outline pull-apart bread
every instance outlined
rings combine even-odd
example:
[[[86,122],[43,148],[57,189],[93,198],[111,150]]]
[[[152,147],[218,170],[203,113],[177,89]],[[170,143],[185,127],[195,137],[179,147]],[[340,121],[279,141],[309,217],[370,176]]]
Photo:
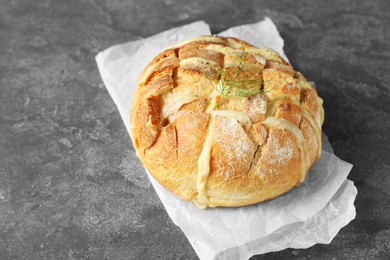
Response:
[[[321,150],[321,128],[324,118],[322,99],[318,96],[315,88],[297,71],[276,52],[267,48],[257,48],[239,39],[229,37],[203,36],[187,40],[160,53],[142,72],[133,101],[131,116],[131,134],[134,146],[144,166],[162,186],[184,199],[193,202],[200,208],[211,207],[234,207],[253,204],[279,196],[303,182],[308,171],[315,161],[319,158]]]

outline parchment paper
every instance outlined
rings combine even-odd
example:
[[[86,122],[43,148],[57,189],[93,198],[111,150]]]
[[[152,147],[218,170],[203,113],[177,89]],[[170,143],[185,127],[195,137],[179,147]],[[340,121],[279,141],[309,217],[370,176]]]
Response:
[[[354,202],[357,192],[353,182],[346,179],[353,165],[339,159],[333,154],[327,139],[323,134],[323,149],[321,157],[312,168],[305,181],[302,185],[275,199],[267,202],[245,207],[235,208],[218,208],[203,210],[199,209],[191,203],[182,200],[163,188],[147,173],[157,193],[173,222],[180,227],[201,259],[247,259],[252,255],[281,250],[288,248],[306,248],[318,243],[329,243],[343,226],[349,223],[355,216]],[[101,76],[109,93],[117,106],[127,130],[130,128],[129,119],[132,97],[137,84],[138,77],[144,67],[160,52],[171,45],[191,37],[211,34],[209,27],[205,22],[200,21],[169,30],[145,39],[114,46],[98,54],[96,59]],[[258,47],[267,46],[277,51],[287,59],[283,51],[284,42],[274,23],[267,17],[264,21],[254,24],[235,27],[221,33],[220,35],[238,37]]]

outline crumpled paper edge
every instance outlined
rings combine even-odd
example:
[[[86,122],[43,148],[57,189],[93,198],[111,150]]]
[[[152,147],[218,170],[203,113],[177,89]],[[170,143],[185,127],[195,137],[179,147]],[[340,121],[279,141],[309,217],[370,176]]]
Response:
[[[137,54],[128,54],[132,52],[127,52],[124,50],[139,48],[146,40],[148,44],[149,43],[154,40],[159,40],[160,35],[167,33],[166,31],[162,33],[140,41],[134,42],[129,43],[124,45],[120,45],[121,48],[115,48],[115,46],[111,48],[111,53],[107,52],[112,56],[116,56],[119,60],[127,55],[135,55]],[[114,101],[117,105],[120,112],[122,118],[125,124],[127,129],[129,129],[129,123],[128,116],[131,105],[127,106],[128,111],[123,111],[119,106],[116,101],[121,98],[126,100],[124,101],[132,100],[124,96],[127,96],[122,94],[123,90],[115,91],[115,89],[111,89],[108,87],[107,88]],[[101,65],[104,61],[103,53],[99,53],[96,59],[98,63],[99,70],[102,72],[102,76],[104,83],[108,86],[110,85],[110,78],[108,77],[104,78],[104,72],[101,70],[105,67]],[[187,26],[201,25],[205,27],[209,30],[208,26],[203,22],[198,22],[170,30],[169,29],[168,33],[172,33],[179,36],[180,31]],[[252,40],[241,37],[232,33],[233,27],[227,31],[220,34],[223,35],[228,35],[232,36],[239,37],[255,45],[256,46],[260,46],[252,41]],[[287,59],[284,54],[283,49],[283,41],[280,36],[281,42],[281,50],[274,48],[276,50],[280,53]],[[189,238],[192,244],[200,257],[203,255],[207,257],[206,255],[196,250],[196,243]],[[266,234],[271,234],[280,227],[277,226],[270,229]],[[117,73],[127,73],[131,71],[131,68],[124,68],[123,72],[122,70]],[[244,28],[247,26],[260,26],[261,22],[256,24],[251,25],[238,26]],[[177,225],[179,221],[175,221],[175,217],[171,215],[167,209],[168,214],[170,215],[173,220]],[[270,19],[266,18],[264,22],[270,22],[276,28]],[[159,184],[153,186],[159,194],[158,188],[156,188]],[[158,54],[162,50],[160,49],[154,51]],[[177,41],[183,40],[178,37]],[[151,176],[152,183],[155,182]],[[256,39],[256,35],[253,39],[255,41]],[[146,66],[149,60],[147,60],[145,66]],[[181,227],[185,233],[187,232]],[[166,190],[162,188],[164,191]]]
[[[251,256],[261,254],[283,250],[287,248],[301,249],[305,249],[317,244],[329,244],[342,228],[355,218],[356,214],[354,203],[357,194],[357,190],[352,181],[346,179],[343,184],[323,210],[321,211],[304,222],[296,222],[283,227],[277,230],[265,237],[259,238],[246,244],[231,248],[217,254],[213,259],[249,259]],[[325,229],[328,236],[313,236],[313,234],[321,234]],[[353,210],[343,212],[344,208],[349,208]],[[335,216],[336,212],[342,212],[344,213]]]

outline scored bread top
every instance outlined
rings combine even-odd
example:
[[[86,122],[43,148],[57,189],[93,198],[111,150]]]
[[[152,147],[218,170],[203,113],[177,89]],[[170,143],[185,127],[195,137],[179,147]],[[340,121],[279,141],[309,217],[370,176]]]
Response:
[[[273,198],[286,192],[303,181],[312,164],[319,158],[321,150],[321,128],[324,118],[322,102],[315,89],[309,82],[276,52],[267,48],[257,48],[241,40],[231,37],[201,36],[183,42],[161,52],[142,72],[133,101],[131,116],[131,134],[134,146],[143,164],[158,182],[167,189],[186,200],[192,201],[200,208],[220,206],[233,207],[252,204]]]

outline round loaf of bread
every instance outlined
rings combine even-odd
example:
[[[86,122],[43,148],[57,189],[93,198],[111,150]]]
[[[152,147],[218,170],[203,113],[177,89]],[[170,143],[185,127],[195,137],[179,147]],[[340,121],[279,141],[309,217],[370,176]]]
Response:
[[[237,207],[256,203],[276,197],[286,192],[303,182],[308,171],[315,161],[319,158],[321,150],[321,128],[324,117],[322,102],[315,89],[309,82],[276,52],[268,48],[257,48],[241,40],[229,37],[203,36],[187,40],[160,53],[142,72],[133,101],[131,116],[131,135],[135,149],[144,166],[162,186],[184,199],[193,202],[200,208],[211,207]]]

